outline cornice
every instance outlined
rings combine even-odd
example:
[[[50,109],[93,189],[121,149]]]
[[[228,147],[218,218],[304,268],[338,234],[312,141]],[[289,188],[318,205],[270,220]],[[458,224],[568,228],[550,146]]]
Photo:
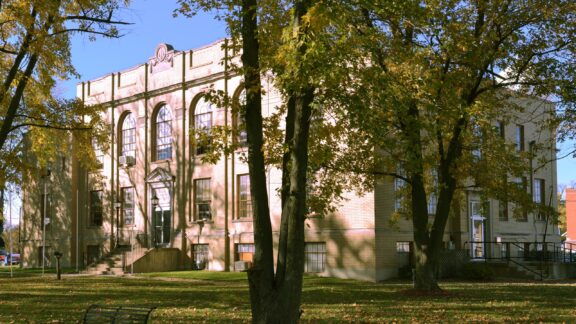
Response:
[[[101,103],[99,104],[107,108],[114,107],[134,102],[148,98],[155,97],[180,90],[183,88],[188,89],[199,85],[211,83],[223,79],[225,75],[224,71],[216,73],[207,76],[183,82],[178,82],[168,86],[152,90],[140,92],[129,96]],[[239,73],[232,73],[228,72],[228,78],[236,77]]]

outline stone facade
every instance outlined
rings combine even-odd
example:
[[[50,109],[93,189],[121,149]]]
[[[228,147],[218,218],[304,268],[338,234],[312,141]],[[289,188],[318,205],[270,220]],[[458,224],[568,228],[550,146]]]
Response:
[[[205,47],[188,51],[176,51],[170,45],[160,44],[148,63],[78,85],[77,96],[88,104],[102,104],[107,107],[106,120],[110,122],[111,148],[100,155],[101,168],[89,173],[76,161],[55,162],[50,179],[30,174],[24,191],[23,244],[23,266],[41,267],[42,241],[47,243],[45,265],[54,265],[53,251],[61,251],[63,266],[82,268],[120,247],[130,246],[126,263],[136,263],[139,271],[158,270],[157,263],[168,263],[181,269],[202,268],[217,271],[242,269],[249,266],[253,242],[248,185],[245,176],[249,169],[243,161],[246,151],[242,148],[210,165],[200,161],[201,148],[194,145],[195,133],[191,130],[214,125],[232,125],[234,117],[229,109],[212,106],[202,96],[209,89],[221,90],[237,102],[241,95],[241,77],[228,72],[224,60],[238,63],[238,57],[227,56],[220,41]],[[347,192],[348,200],[332,215],[306,220],[306,271],[323,275],[376,281],[396,277],[398,268],[408,263],[408,247],[412,237],[411,224],[406,219],[391,225],[389,219],[395,208],[394,180],[385,179],[375,185],[374,190],[362,196]],[[498,203],[491,200],[488,214],[478,215],[479,193],[470,190],[462,203],[459,215],[449,221],[445,240],[449,248],[475,250],[470,243],[474,226],[481,230],[481,240],[540,240],[546,225],[529,214],[527,221],[499,220]],[[280,211],[280,201],[276,191],[282,181],[280,171],[270,167],[268,171],[268,194],[276,240]],[[269,80],[264,79],[263,114],[271,114],[282,99]],[[554,162],[536,172],[535,177],[544,180],[547,195],[555,195],[556,169]],[[545,140],[551,136],[537,131],[533,122],[520,119],[516,122],[524,126],[525,142]],[[46,186],[50,222],[43,237],[42,223],[43,191]],[[506,125],[505,135],[513,142],[515,125]],[[484,246],[479,253],[493,254],[492,247]],[[548,235],[557,236],[553,226],[548,226]],[[158,255],[162,249],[170,250],[170,254]],[[547,105],[535,104],[535,110]]]

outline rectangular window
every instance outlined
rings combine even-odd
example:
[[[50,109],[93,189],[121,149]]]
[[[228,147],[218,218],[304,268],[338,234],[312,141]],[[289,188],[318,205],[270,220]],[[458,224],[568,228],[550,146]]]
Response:
[[[121,189],[122,201],[122,205],[123,225],[134,225],[134,187],[126,187]]]
[[[406,242],[402,241],[403,242],[396,242],[396,252],[399,253],[409,253],[410,251],[410,242]]]
[[[516,151],[524,151],[525,148],[524,143],[524,126],[522,125],[516,125],[515,142]]]
[[[102,202],[103,192],[100,190],[96,191],[90,191],[90,213],[89,226],[102,226],[103,220],[103,211]]]
[[[516,178],[516,182],[519,187],[520,190],[524,190],[522,191],[528,192],[528,180],[526,177]],[[517,221],[524,222],[528,221],[528,214],[526,210],[522,210],[518,219],[517,220]]]
[[[123,130],[122,135],[122,155],[135,157],[135,150],[136,146],[135,139],[135,129],[129,129],[127,130]]]
[[[508,203],[504,200],[500,200],[499,203],[499,210],[498,208],[499,214],[499,220],[502,221],[508,221]]]
[[[534,187],[533,194],[533,201],[538,204],[544,204],[545,202],[545,189],[544,184],[545,186],[545,180],[543,179],[539,179],[535,178],[533,184],[533,189]]]
[[[104,154],[100,146],[94,137],[92,140],[92,145],[94,152],[96,163],[97,168],[101,168],[103,167],[104,159]]]
[[[212,220],[211,207],[211,181],[208,177],[208,179],[196,179],[194,182],[194,219],[197,220]]]
[[[534,178],[533,189],[533,201],[537,204],[544,206],[546,205],[545,184],[545,180],[536,178],[535,180]],[[545,214],[541,211],[537,211],[536,218],[541,221],[545,220]]]
[[[238,175],[238,218],[252,218],[252,204],[250,188],[250,179],[248,173],[243,175]]]
[[[236,251],[235,260],[237,261],[241,261],[252,262],[253,260],[253,256],[255,252],[255,248],[254,244],[250,243],[248,244],[236,244]]]
[[[325,271],[326,259],[326,253],[327,255],[326,247],[326,243],[322,242],[315,243],[305,243],[305,272],[314,273],[319,273]]]
[[[209,149],[211,141],[210,136],[212,124],[212,113],[208,112],[195,115],[195,120],[196,142],[196,154],[199,155],[206,153]]]
[[[402,209],[403,195],[403,190],[406,184],[405,180],[399,177],[395,177],[394,179],[395,201],[395,210],[398,211]],[[403,168],[399,166],[398,165],[396,172],[398,176],[405,177],[406,175]]]
[[[157,135],[156,142],[157,140],[156,153],[156,160],[164,160],[171,159],[172,155],[172,129],[170,120],[163,121],[157,122],[156,127]]]
[[[402,196],[402,190],[404,187],[406,183],[405,183],[404,179],[399,178],[395,178],[394,180],[395,198],[395,210],[397,211],[401,210],[403,197]]]
[[[42,230],[44,227],[43,222],[47,228],[50,224],[52,220],[52,210],[51,212],[52,205],[51,198],[51,194],[42,194],[41,196],[40,207],[40,217],[41,215],[40,224]]]
[[[196,270],[204,270],[208,261],[209,249],[209,245],[207,244],[193,244],[192,248],[193,256],[193,263],[194,261],[193,268]]]
[[[473,157],[477,159],[481,159],[482,158],[481,147],[483,139],[482,137],[483,137],[482,131],[479,125],[475,123],[472,127],[473,141],[473,146],[472,153]]]
[[[497,121],[496,126],[496,130],[498,135],[503,139],[505,138],[505,123],[502,121]]]

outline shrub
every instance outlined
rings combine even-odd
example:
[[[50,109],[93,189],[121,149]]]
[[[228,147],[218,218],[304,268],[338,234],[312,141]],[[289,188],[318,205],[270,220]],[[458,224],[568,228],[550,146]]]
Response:
[[[460,273],[460,278],[470,280],[485,281],[490,281],[494,279],[494,272],[486,263],[468,262],[462,266]]]
[[[413,278],[413,269],[411,265],[405,265],[399,268],[398,269],[398,277],[399,279],[412,280]]]

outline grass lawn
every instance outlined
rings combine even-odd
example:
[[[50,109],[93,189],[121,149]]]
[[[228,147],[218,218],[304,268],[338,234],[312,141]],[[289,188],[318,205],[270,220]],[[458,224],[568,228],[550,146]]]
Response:
[[[15,268],[15,278],[10,278],[8,268],[0,268],[0,322],[65,323],[75,322],[81,319],[84,309],[91,304],[132,305],[146,305],[159,307],[152,314],[152,323],[227,322],[248,322],[250,317],[246,278],[245,273],[185,272],[156,273],[129,277],[105,277],[66,275],[58,282],[52,272],[42,276],[36,271],[23,271]],[[573,322],[576,318],[576,282],[548,283],[483,283],[445,282],[441,285],[448,293],[435,296],[418,296],[407,290],[411,286],[406,282],[369,283],[360,281],[305,277],[303,304],[303,322],[503,322]]]

